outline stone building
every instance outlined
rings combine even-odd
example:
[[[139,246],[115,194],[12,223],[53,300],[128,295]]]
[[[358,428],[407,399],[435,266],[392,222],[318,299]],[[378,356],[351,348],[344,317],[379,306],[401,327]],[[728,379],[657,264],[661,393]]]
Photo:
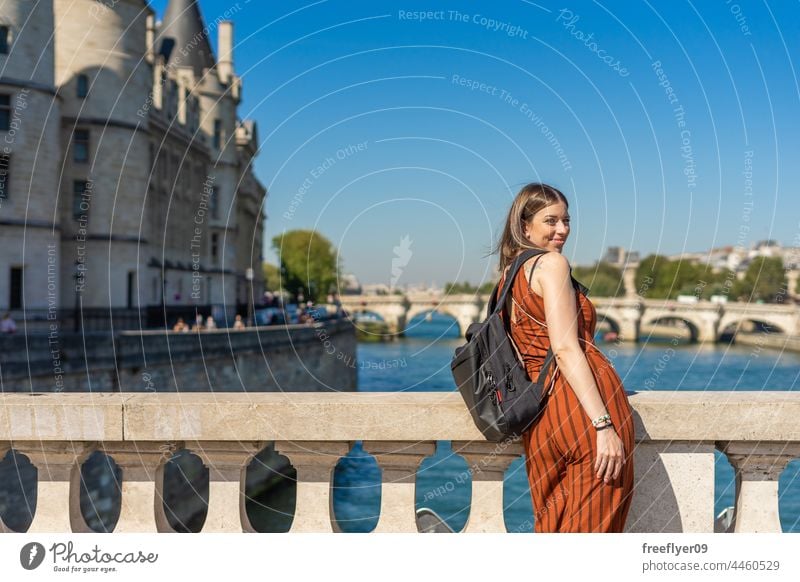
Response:
[[[255,122],[236,117],[243,84],[233,68],[233,22],[221,19],[205,24],[195,0],[170,0],[161,23],[145,0],[19,0],[0,4],[0,246],[0,310],[108,307],[131,308],[160,305],[227,304],[229,316],[236,303],[259,302],[263,292],[261,248],[265,190],[251,168],[259,147]],[[219,54],[215,56],[208,39],[215,32]]]

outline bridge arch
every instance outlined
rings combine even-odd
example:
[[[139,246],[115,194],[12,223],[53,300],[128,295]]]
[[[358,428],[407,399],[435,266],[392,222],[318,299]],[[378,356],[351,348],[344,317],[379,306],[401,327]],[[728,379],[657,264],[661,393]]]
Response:
[[[622,327],[618,317],[608,311],[601,309],[596,309],[597,319],[597,327],[604,323],[608,324],[612,331],[618,335],[622,333]]]
[[[719,331],[720,337],[727,336],[734,336],[740,331],[776,333],[786,334],[788,331],[785,327],[784,323],[778,322],[768,317],[756,316],[749,317],[731,315],[720,320]]]
[[[697,343],[700,337],[703,326],[702,322],[691,317],[674,313],[663,313],[663,312],[648,317],[646,314],[642,320],[641,327],[656,325],[668,321],[680,321],[684,323],[689,330],[691,343]]]
[[[463,336],[465,332],[465,328],[460,318],[461,314],[454,310],[448,309],[446,305],[431,306],[419,305],[414,305],[406,312],[405,323],[405,327],[404,332],[410,328],[412,320],[418,316],[430,313],[435,313],[447,316],[454,320],[460,335]]]
[[[356,307],[351,310],[351,315],[357,318],[366,316],[368,318],[374,318],[382,322],[387,321],[380,309],[372,309],[368,307]]]

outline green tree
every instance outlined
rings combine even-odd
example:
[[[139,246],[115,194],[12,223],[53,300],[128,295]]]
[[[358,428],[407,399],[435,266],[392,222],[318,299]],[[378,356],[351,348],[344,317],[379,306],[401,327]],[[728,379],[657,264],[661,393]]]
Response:
[[[272,245],[278,254],[283,278],[283,287],[295,297],[302,288],[305,298],[317,303],[325,299],[330,290],[334,290],[341,271],[337,258],[337,250],[323,235],[311,230],[292,230],[272,238]]]
[[[658,291],[658,285],[664,277],[661,273],[662,267],[669,259],[660,255],[653,254],[646,257],[640,261],[634,279],[636,287],[636,293],[644,299],[663,298]]]
[[[478,288],[478,294],[488,294],[492,293],[498,281],[487,281]]]
[[[447,282],[444,287],[445,294],[472,294],[476,292],[477,288],[468,282],[464,282],[460,283],[456,282]]]
[[[265,290],[275,292],[280,291],[281,283],[280,271],[277,266],[265,261],[262,265],[264,280],[264,286]]]
[[[593,297],[619,297],[625,294],[623,275],[620,269],[610,264],[601,261],[590,267],[573,266],[572,273],[573,277],[590,289],[590,292]]]
[[[704,300],[709,300],[712,296],[717,295],[728,296],[729,300],[736,299],[731,293],[731,288],[736,280],[735,273],[727,269],[723,270],[718,273],[713,273],[710,268],[705,271],[701,271],[699,275],[699,287],[701,287],[701,291],[698,297]]]
[[[636,290],[644,299],[675,299],[679,295],[693,295],[703,299],[708,293],[707,288],[710,280],[716,280],[710,268],[705,265],[699,265],[686,260],[671,260],[663,256],[654,254],[647,257],[640,262],[635,278]]]
[[[673,285],[668,295],[670,299],[675,299],[679,295],[691,295],[701,299],[704,291],[708,283],[708,279],[711,272],[706,266],[684,260],[671,261],[670,270],[672,274]]]
[[[730,295],[730,289],[736,276],[729,271],[725,271],[711,276],[707,286],[703,290],[702,298],[707,300],[716,295],[728,296],[729,301],[733,299]]]
[[[733,287],[734,297],[750,302],[761,301],[767,303],[785,302],[788,283],[786,279],[782,259],[778,257],[756,257],[749,265],[742,280],[736,282]]]

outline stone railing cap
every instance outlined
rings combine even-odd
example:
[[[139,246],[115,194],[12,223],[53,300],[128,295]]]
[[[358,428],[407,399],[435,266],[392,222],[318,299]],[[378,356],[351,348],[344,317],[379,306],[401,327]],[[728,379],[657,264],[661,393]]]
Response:
[[[126,440],[143,441],[186,440],[243,441],[300,440],[304,441],[361,440],[384,441],[483,441],[458,392],[395,393],[190,393],[106,394],[66,393],[37,395],[0,394],[0,441],[19,440]],[[791,392],[727,391],[651,391],[630,395],[638,440],[719,441],[800,441],[800,393]]]

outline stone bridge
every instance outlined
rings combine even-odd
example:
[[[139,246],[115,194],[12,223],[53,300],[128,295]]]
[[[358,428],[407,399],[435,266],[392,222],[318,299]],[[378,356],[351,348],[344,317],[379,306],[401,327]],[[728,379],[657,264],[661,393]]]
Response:
[[[672,300],[644,300],[640,298],[592,298],[598,314],[598,321],[617,333],[620,341],[638,342],[643,327],[659,324],[678,324],[688,328],[693,342],[717,342],[724,333],[734,334],[740,330],[764,329],[789,335],[800,335],[800,307],[793,304],[765,304],[730,302],[723,304],[706,301],[684,303]],[[343,308],[352,313],[370,313],[378,315],[387,323],[393,333],[403,334],[416,316],[430,312],[451,316],[457,323],[462,337],[470,324],[484,319],[490,295],[462,294],[441,295],[429,294],[410,294],[405,295],[357,295],[341,296]]]

